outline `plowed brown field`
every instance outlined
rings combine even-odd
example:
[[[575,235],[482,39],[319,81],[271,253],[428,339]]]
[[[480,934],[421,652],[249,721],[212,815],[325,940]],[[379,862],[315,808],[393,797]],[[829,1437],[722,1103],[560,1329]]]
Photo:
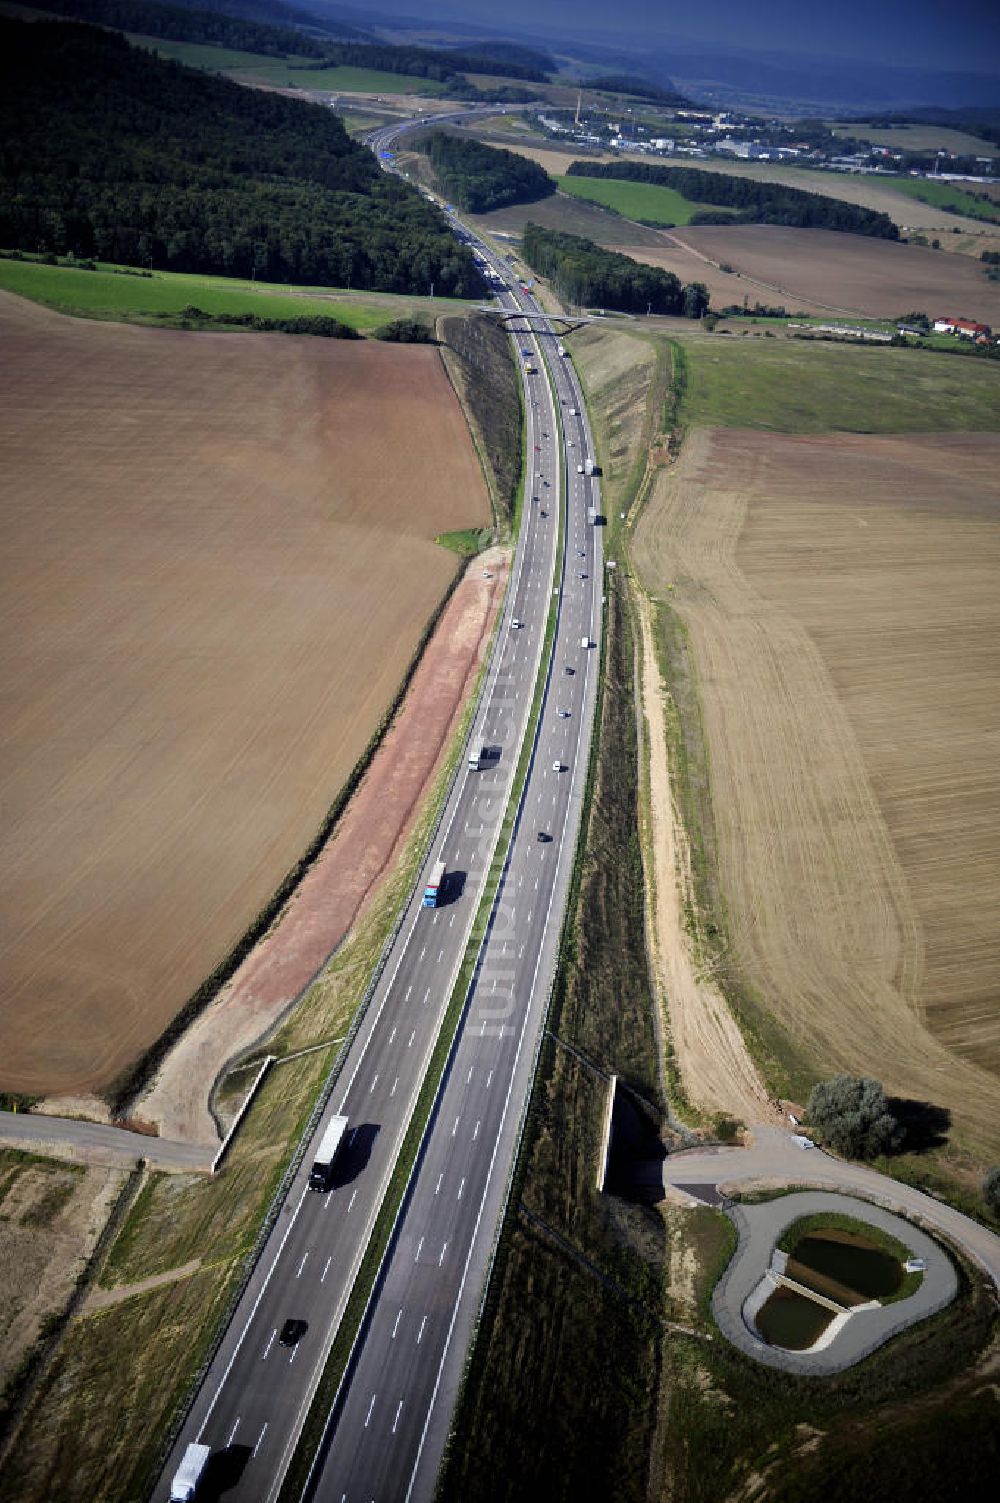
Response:
[[[739,430],[696,430],[686,440],[677,468],[663,473],[637,531],[635,557],[646,586],[676,607],[690,631],[709,751],[722,883],[735,950],[759,995],[821,1072],[839,1068],[876,1074],[893,1092],[946,1105],[969,1140],[995,1157],[1000,1145],[1000,760],[1000,442],[996,435],[778,436]]]
[[[929,248],[825,230],[804,230],[768,225],[694,226],[663,233],[663,251],[641,245],[620,247],[637,260],[673,271],[686,282],[696,278],[708,284],[713,307],[742,303],[745,293],[750,302],[781,303],[790,311],[848,313],[875,318],[894,318],[911,311],[924,311],[934,318],[955,309],[954,315],[1000,325],[1000,284],[987,280],[981,265],[967,257],[946,255]],[[733,266],[733,274],[719,271],[721,263]]]
[[[4,817],[0,840],[0,993],[3,1009],[0,1089],[71,1092],[107,1082],[147,1046],[238,937],[309,842],[387,705],[457,564],[431,540],[439,532],[489,521],[481,471],[459,406],[434,349],[263,335],[187,334],[69,320],[5,295],[0,297],[5,392],[0,410],[4,525],[1,543],[0,786]]]

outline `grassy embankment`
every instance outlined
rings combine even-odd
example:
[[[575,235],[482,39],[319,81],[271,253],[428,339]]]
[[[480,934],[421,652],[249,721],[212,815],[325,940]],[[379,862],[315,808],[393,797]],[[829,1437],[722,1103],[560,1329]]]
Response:
[[[675,189],[654,184],[611,179],[591,178],[566,175],[556,179],[560,190],[576,198],[597,204],[621,216],[647,225],[668,227],[687,225],[694,214],[715,206],[690,201]]]
[[[437,314],[444,306],[460,310],[468,305],[459,300],[359,292],[313,287],[295,287],[214,276],[156,271],[150,277],[130,268],[98,262],[95,272],[65,265],[51,266],[35,260],[0,258],[0,288],[67,314],[165,327],[199,328],[198,320],[183,313],[192,306],[214,316],[253,314],[275,319],[315,316],[333,317],[365,334],[397,318]],[[209,325],[217,333],[225,323]]]
[[[221,1173],[215,1178],[151,1174],[111,1246],[99,1280],[101,1287],[122,1287],[200,1260],[196,1273],[160,1288],[137,1294],[112,1307],[74,1320],[32,1399],[4,1472],[22,1500],[101,1498],[111,1503],[145,1496],[170,1426],[184,1403],[241,1284],[261,1228],[343,1038],[349,1030],[372,973],[416,875],[458,759],[472,710],[470,706],[405,852],[355,930],[302,1001],[258,1051],[278,1057],[242,1125]],[[520,444],[519,423],[506,434],[510,445]],[[506,473],[517,473],[518,456],[505,460]],[[228,1099],[233,1093],[227,1082],[219,1093]],[[317,1051],[293,1059],[299,1050]]]
[[[483,470],[498,530],[503,535],[509,528],[516,512],[523,455],[521,446],[510,443],[510,434],[522,432],[522,392],[513,361],[510,338],[492,318],[445,316],[438,323],[442,357],[453,386],[465,411]],[[469,552],[476,552],[490,540],[480,534],[471,538]],[[466,551],[466,546],[458,546],[455,551]]]
[[[960,1298],[946,1311],[903,1334],[857,1368],[831,1379],[801,1379],[759,1366],[720,1339],[699,1345],[670,1335],[664,1341],[660,1470],[652,1479],[650,1496],[674,1503],[706,1503],[720,1497],[744,1496],[753,1478],[756,1496],[788,1503],[793,1499],[853,1496],[860,1477],[869,1503],[893,1503],[897,1498],[940,1495],[951,1498],[982,1496],[997,1460],[996,1395],[989,1373],[996,1313],[989,1283],[981,1274],[962,1269]],[[926,1488],[900,1489],[900,1431],[913,1451],[902,1465],[911,1480],[926,1472]],[[702,1256],[696,1281],[702,1304],[707,1303],[716,1271]],[[963,1451],[950,1450],[951,1438],[962,1437]]]
[[[632,638],[618,592],[610,592],[608,609],[607,660],[584,857],[577,867],[550,1017],[514,1189],[443,1487],[443,1497],[495,1502],[527,1496],[645,1498],[646,1460],[655,1422],[655,1394],[664,1251],[663,1223],[657,1213],[597,1195],[594,1184],[607,1084],[605,1072],[613,1070],[654,1101],[660,1096],[657,1048],[645,973],[641,863],[635,831],[636,786],[635,719],[631,695]]]
[[[879,183],[934,207],[968,217],[994,223],[1000,223],[1000,205],[981,199],[954,182],[942,182],[933,178],[901,176],[889,176],[877,179]]]

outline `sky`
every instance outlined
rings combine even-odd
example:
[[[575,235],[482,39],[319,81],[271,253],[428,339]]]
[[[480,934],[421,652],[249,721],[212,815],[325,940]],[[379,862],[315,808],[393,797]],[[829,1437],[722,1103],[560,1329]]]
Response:
[[[824,7],[798,0],[710,0],[709,5],[693,6],[686,0],[518,0],[395,0],[396,11],[506,30],[514,25],[563,36],[594,32],[630,51],[641,47],[643,37],[689,49],[781,51],[951,71],[1000,72],[1000,4],[995,0],[836,0]],[[373,10],[389,9],[391,0],[378,0]]]

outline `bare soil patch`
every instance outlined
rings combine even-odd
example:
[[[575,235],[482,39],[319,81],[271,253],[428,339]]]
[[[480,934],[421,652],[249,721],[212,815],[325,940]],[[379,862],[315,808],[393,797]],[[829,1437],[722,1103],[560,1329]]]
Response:
[[[0,842],[1,975],[4,1024],[0,1087],[31,1092],[81,1092],[110,1080],[148,1045],[235,942],[310,840],[387,706],[457,562],[431,541],[438,532],[490,522],[482,474],[459,406],[434,349],[250,335],[197,334],[78,322],[4,295],[0,300],[5,374],[0,434],[3,468],[2,609],[0,783],[6,816]]]
[[[803,230],[769,225],[693,226],[664,233],[665,251],[629,250],[638,260],[662,266],[687,280],[693,280],[692,261],[701,263],[697,278],[707,283],[714,307],[743,302],[783,303],[789,311],[852,313],[873,318],[892,318],[913,310],[926,311],[932,318],[953,309],[959,315],[1000,325],[1000,283],[989,282],[980,266],[966,257],[946,256],[929,248],[824,230]],[[734,267],[731,275],[718,270],[723,263]]]
[[[122,1170],[96,1167],[86,1168],[38,1161],[10,1149],[0,1151],[0,1267],[3,1271],[0,1322],[0,1393],[38,1338],[45,1320],[63,1311],[99,1237],[126,1175]]]
[[[774,1119],[765,1089],[725,999],[698,956],[697,938],[684,919],[696,908],[689,846],[674,798],[666,734],[668,699],[658,668],[648,603],[637,595],[641,635],[641,695],[646,722],[649,763],[649,789],[653,869],[652,956],[677,1064],[688,1102],[704,1113],[725,1112],[746,1123]]]
[[[797,1046],[824,1072],[836,1068],[877,1074],[892,1093],[945,1105],[967,1141],[994,1157],[1000,1144],[1000,970],[995,912],[1000,890],[1000,593],[995,589],[1000,555],[999,439],[995,435],[779,436],[740,430],[697,430],[688,437],[675,471],[660,474],[637,530],[634,558],[649,589],[675,606],[688,630],[699,673],[720,867],[731,940],[754,990]]]
[[[782,303],[789,309],[792,305],[785,301],[787,294],[773,279],[780,269],[771,267],[772,281],[756,277],[741,269],[730,259],[722,258],[733,270],[724,272],[716,259],[677,238],[686,231],[658,232],[659,244],[655,246],[631,242],[618,247],[625,253],[642,263],[661,268],[674,274],[685,284],[694,281],[701,282],[708,288],[711,308],[716,311],[733,304],[742,305],[745,297],[749,306],[759,303],[770,306]],[[793,311],[816,315],[833,314],[848,314],[853,310],[796,296]]]

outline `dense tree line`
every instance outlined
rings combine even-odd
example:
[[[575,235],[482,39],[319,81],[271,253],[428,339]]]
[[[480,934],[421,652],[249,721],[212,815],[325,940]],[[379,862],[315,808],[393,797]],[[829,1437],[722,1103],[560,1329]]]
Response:
[[[200,326],[220,325],[225,328],[240,327],[263,332],[280,332],[356,341],[362,337],[354,328],[329,315],[308,314],[278,318],[252,313],[210,313],[195,305],[189,305],[180,312],[180,320],[194,323]],[[165,314],[163,319],[173,321],[174,314]]]
[[[350,139],[331,111],[270,92],[251,90],[133,49],[120,34],[65,22],[3,22],[0,32],[0,245],[166,268],[404,292],[426,291],[432,281],[439,293],[473,297],[483,286],[469,249],[457,243],[439,212],[399,178],[381,172],[372,154]]]
[[[165,39],[212,45],[264,55],[284,57],[289,55],[320,60],[326,56],[326,46],[317,40],[291,28],[258,23],[220,13],[156,3],[151,0],[35,0],[36,8],[56,13],[62,16],[123,31]]]
[[[417,142],[418,148],[428,156],[444,192],[464,210],[480,213],[515,203],[532,202],[555,192],[555,183],[538,164],[514,152],[488,146],[475,140],[436,130]]]
[[[644,182],[674,189],[689,200],[734,209],[736,213],[714,214],[708,210],[695,215],[691,223],[764,223],[800,227],[828,229],[893,240],[898,239],[900,231],[887,214],[803,190],[741,176],[711,172],[687,167],[660,166],[650,162],[616,161],[605,163],[576,160],[567,170],[570,175]]]
[[[674,274],[638,263],[626,255],[608,250],[585,238],[550,230],[529,222],[524,228],[521,254],[536,272],[550,279],[556,291],[569,303],[597,305],[627,312],[680,315],[699,319],[708,309],[709,296],[704,284],[694,283],[684,286]]]
[[[540,69],[515,60],[487,57],[474,54],[379,43],[324,43],[326,66],[346,66],[371,69],[423,78],[433,81],[446,83],[467,72],[490,74],[535,82],[546,82],[546,76]]]

